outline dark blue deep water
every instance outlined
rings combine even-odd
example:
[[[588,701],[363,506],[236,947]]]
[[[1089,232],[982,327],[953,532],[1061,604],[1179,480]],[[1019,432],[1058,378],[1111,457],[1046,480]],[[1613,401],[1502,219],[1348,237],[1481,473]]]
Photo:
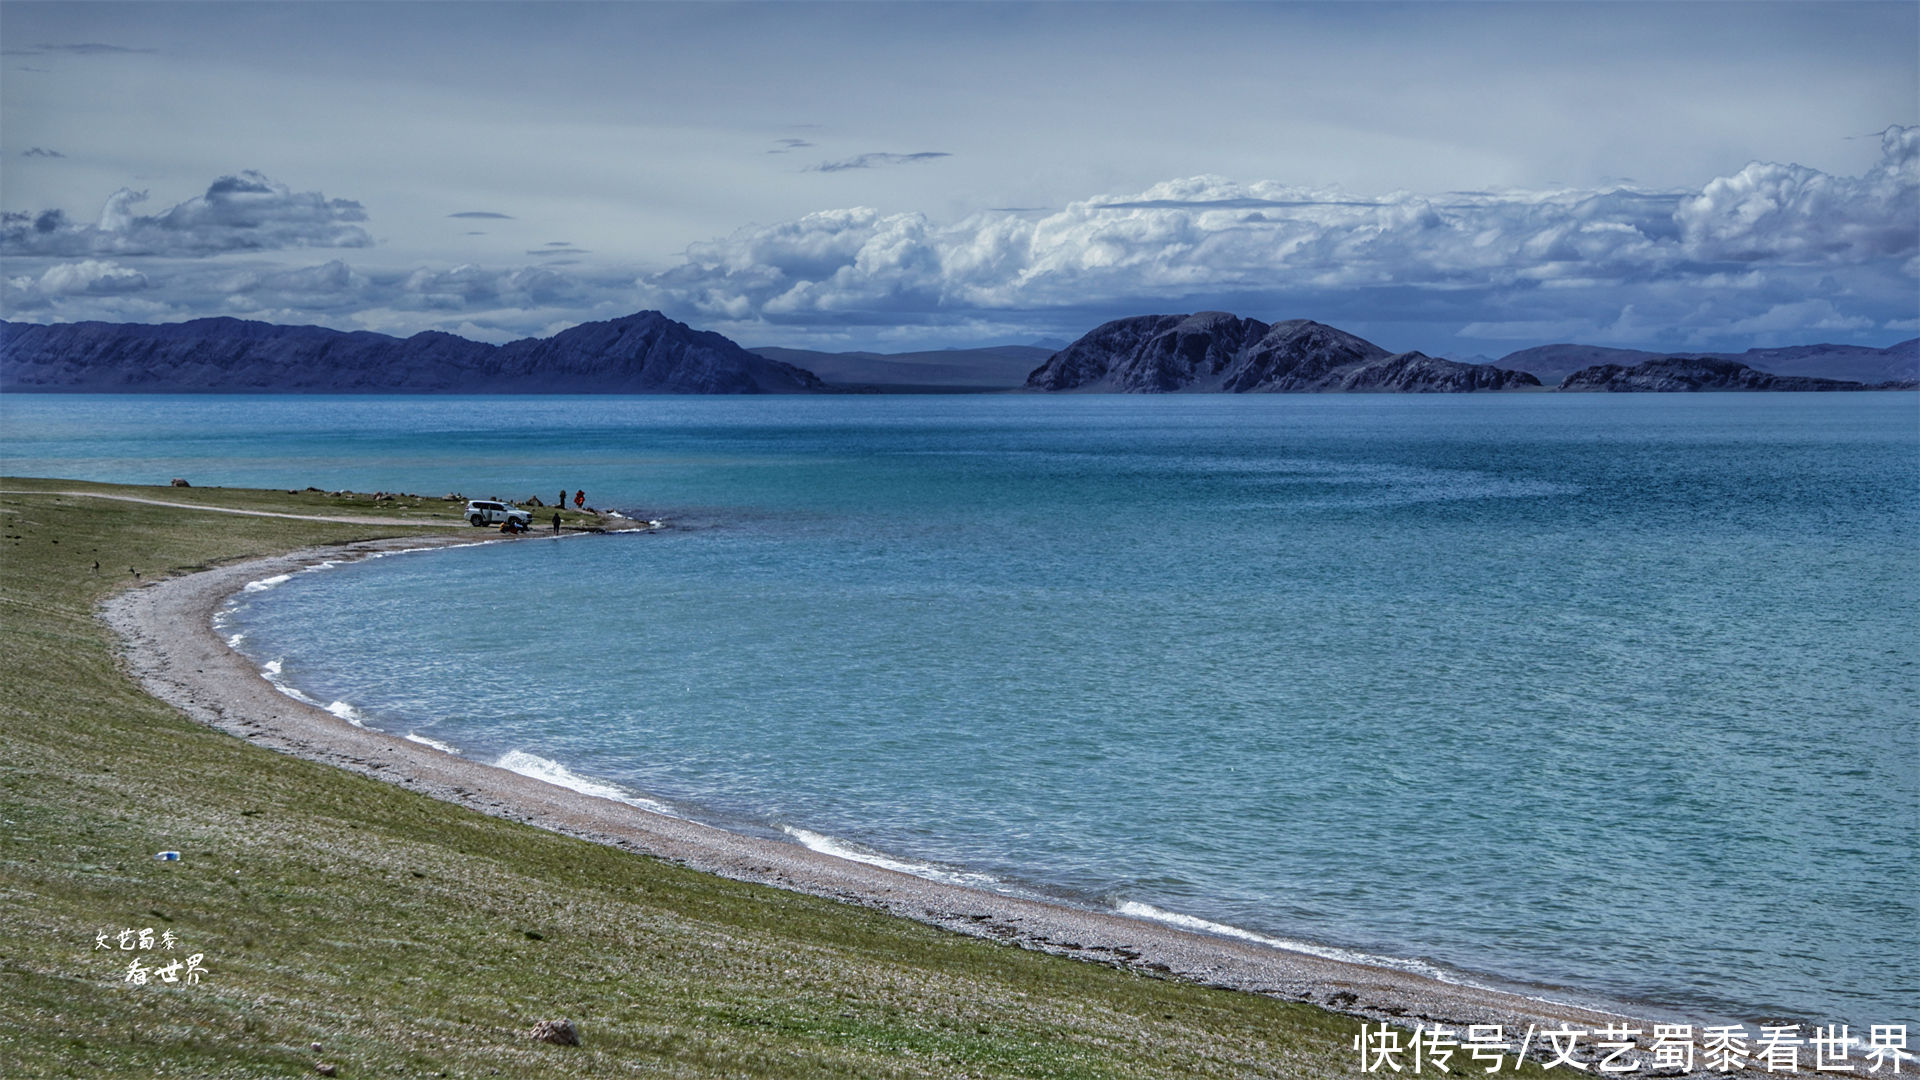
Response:
[[[92,479],[523,496],[585,487],[593,504],[668,521],[661,533],[483,546],[341,566],[243,596],[228,629],[290,686],[374,725],[562,781],[658,800],[678,812],[938,874],[1506,981],[1555,997],[1603,996],[1713,1015],[1862,1025],[1920,1018],[1920,693],[1920,398],[1910,394],[1721,395],[694,399],[125,398],[11,397],[0,404],[7,472]]]

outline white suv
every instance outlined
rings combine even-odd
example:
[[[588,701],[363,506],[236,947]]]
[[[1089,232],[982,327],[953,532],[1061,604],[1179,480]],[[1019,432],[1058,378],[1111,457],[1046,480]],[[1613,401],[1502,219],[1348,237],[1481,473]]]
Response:
[[[532,518],[530,511],[524,510],[507,503],[492,501],[475,500],[468,503],[463,514],[472,526],[481,527],[515,521],[522,527],[530,526]]]

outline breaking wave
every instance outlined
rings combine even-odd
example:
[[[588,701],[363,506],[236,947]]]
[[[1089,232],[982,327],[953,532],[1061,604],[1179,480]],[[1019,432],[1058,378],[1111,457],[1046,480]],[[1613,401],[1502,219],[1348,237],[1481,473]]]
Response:
[[[862,863],[934,881],[978,888],[994,888],[1004,884],[998,879],[983,873],[959,870],[924,862],[894,858],[833,837],[792,826],[782,826],[782,831],[810,850],[855,862]]]
[[[669,816],[680,816],[664,804],[637,795],[619,786],[580,775],[558,762],[519,750],[512,750],[502,755],[492,764],[542,782],[570,789],[589,796],[607,799]]]

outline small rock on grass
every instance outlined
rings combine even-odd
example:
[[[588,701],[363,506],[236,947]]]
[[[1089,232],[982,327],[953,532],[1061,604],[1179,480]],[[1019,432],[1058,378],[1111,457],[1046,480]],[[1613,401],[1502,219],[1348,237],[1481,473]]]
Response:
[[[578,1031],[570,1020],[544,1020],[535,1024],[528,1034],[531,1039],[556,1045],[577,1046],[580,1041]]]

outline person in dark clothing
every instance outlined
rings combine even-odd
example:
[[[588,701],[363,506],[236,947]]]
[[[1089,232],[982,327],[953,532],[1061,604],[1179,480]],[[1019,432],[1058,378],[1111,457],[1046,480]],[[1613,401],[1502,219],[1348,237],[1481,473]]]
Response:
[[[553,531],[557,534],[561,532],[561,515],[556,512],[552,517],[552,525]]]

